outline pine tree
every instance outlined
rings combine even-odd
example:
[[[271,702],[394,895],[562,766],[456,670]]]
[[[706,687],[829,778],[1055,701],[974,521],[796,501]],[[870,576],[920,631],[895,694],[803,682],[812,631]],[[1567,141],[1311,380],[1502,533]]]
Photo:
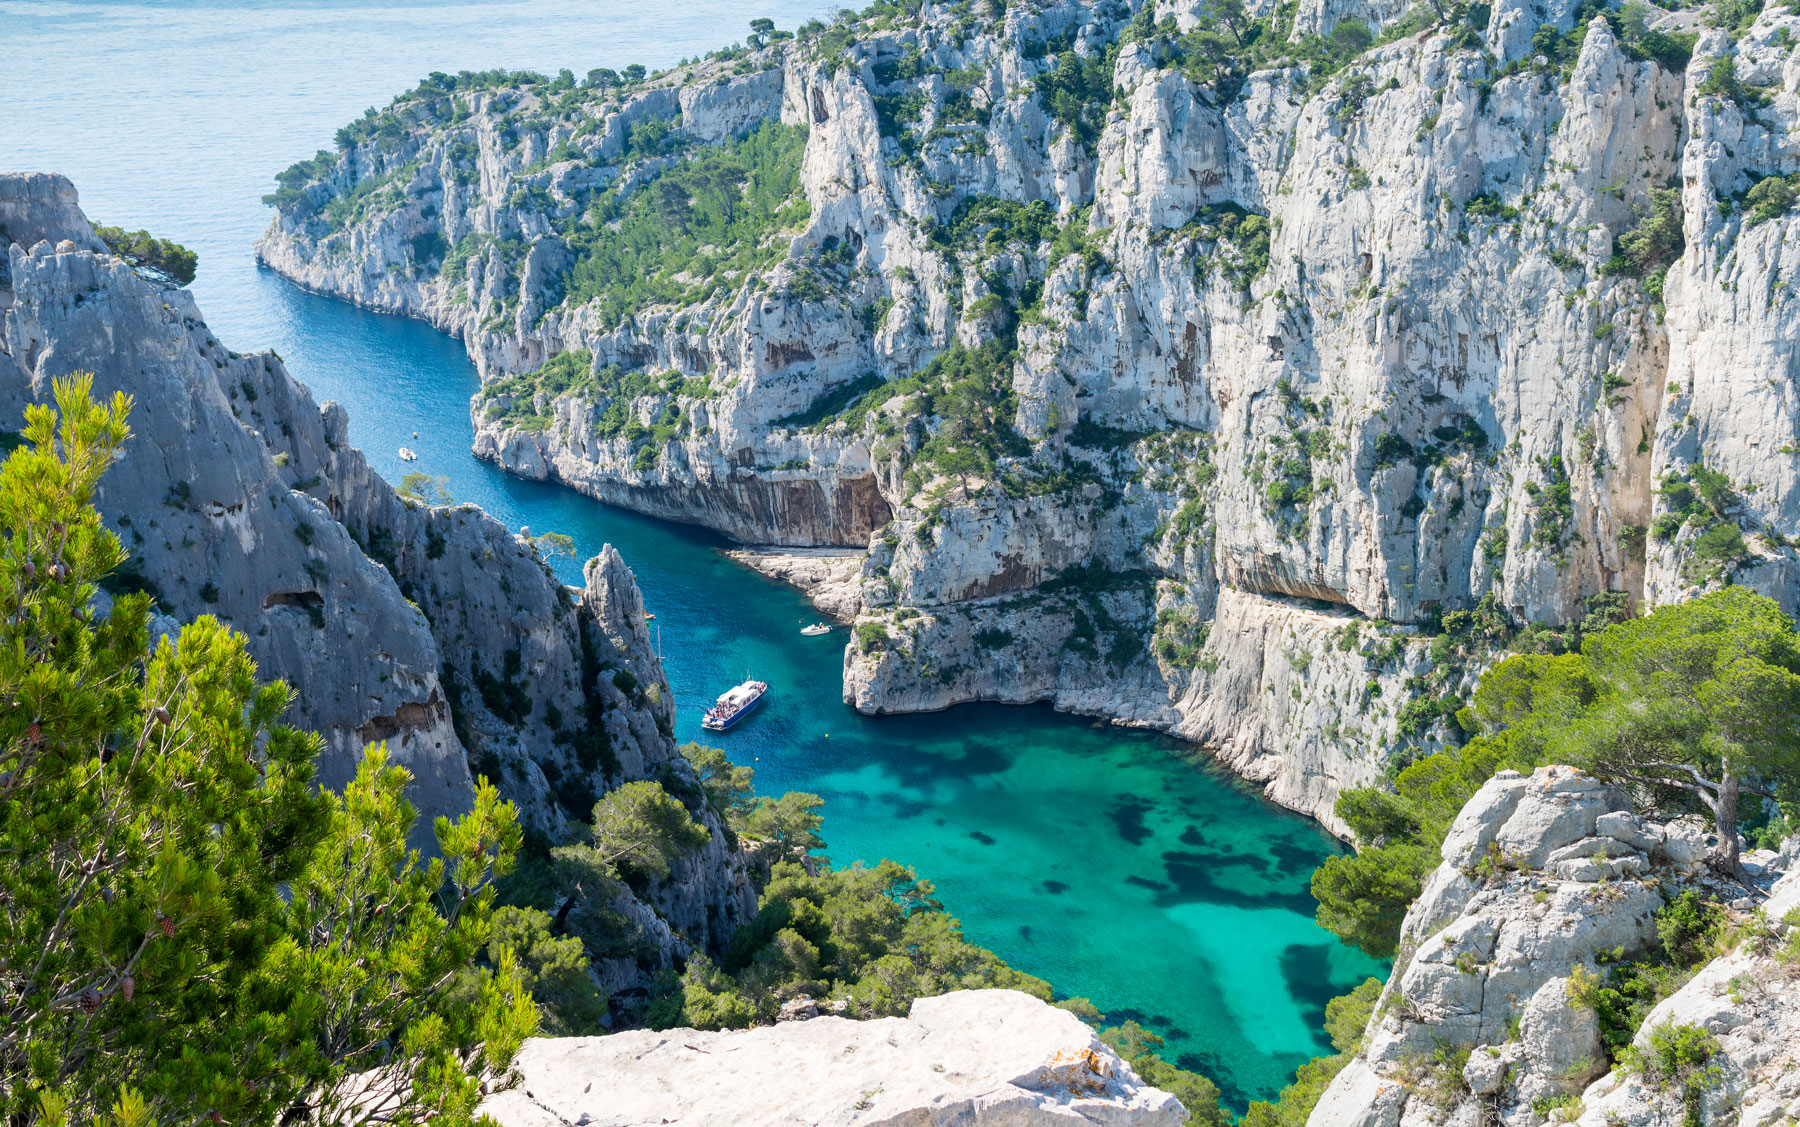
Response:
[[[1627,785],[1661,815],[1696,806],[1711,816],[1719,840],[1712,863],[1726,875],[1740,876],[1740,803],[1744,793],[1771,800],[1800,774],[1800,638],[1776,602],[1747,588],[1732,586],[1612,627],[1584,640],[1580,655],[1511,657],[1484,677],[1475,699],[1475,711],[1491,728],[1505,726],[1516,751],[1529,749],[1538,762],[1568,762]]]
[[[55,406],[27,410],[24,444],[0,466],[0,1116],[17,1125],[274,1124],[286,1115],[342,1124],[471,1120],[483,1072],[503,1073],[536,1016],[509,951],[477,964],[491,927],[491,877],[508,869],[521,837],[512,810],[484,783],[471,815],[436,826],[445,860],[422,866],[403,844],[414,815],[401,795],[408,776],[373,748],[342,798],[322,792],[313,779],[320,739],[278,723],[293,697],[283,684],[260,685],[242,637],[207,615],[148,648],[149,598],[123,594],[102,615],[96,585],[126,557],[89,502],[97,482],[129,437],[126,397],[95,405],[86,376],[56,382]]]

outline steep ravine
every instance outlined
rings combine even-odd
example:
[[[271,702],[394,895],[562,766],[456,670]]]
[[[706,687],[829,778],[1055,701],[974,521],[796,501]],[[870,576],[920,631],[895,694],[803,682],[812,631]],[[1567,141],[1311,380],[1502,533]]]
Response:
[[[188,292],[141,276],[97,241],[68,181],[55,175],[0,175],[0,413],[16,420],[27,403],[47,401],[57,377],[92,372],[97,397],[121,391],[133,398],[132,436],[101,486],[96,505],[133,556],[118,580],[154,592],[163,631],[210,613],[244,634],[262,677],[284,679],[296,692],[288,722],[322,733],[321,782],[343,785],[367,743],[386,741],[394,761],[414,775],[407,795],[420,812],[413,844],[431,850],[433,818],[465,812],[473,798],[471,770],[496,782],[530,829],[555,839],[608,788],[633,779],[692,778],[672,736],[672,696],[645,629],[643,604],[631,572],[610,545],[587,563],[582,590],[563,586],[528,543],[473,506],[431,508],[399,497],[346,440],[346,411],[336,403],[318,404],[272,353],[238,355],[212,336]],[[609,907],[619,915],[623,955],[594,962],[609,990],[636,988],[695,948],[718,948],[756,908],[743,860],[709,806],[693,812],[712,834],[707,844],[637,896],[623,891]]]
[[[845,654],[844,697],[866,712],[929,710],[968,700],[1034,701],[1170,731],[1207,746],[1281,802],[1327,821],[1338,790],[1377,779],[1396,750],[1449,738],[1456,704],[1502,638],[1533,623],[1568,624],[1617,601],[1664,603],[1731,579],[1794,605],[1795,429],[1788,211],[1743,201],[1756,180],[1800,168],[1783,141],[1796,110],[1795,16],[1771,8],[1737,33],[1703,29],[1686,65],[1681,34],[1697,13],[1651,13],[1659,32],[1567,2],[1460,7],[1439,27],[1390,5],[1252,6],[1261,52],[1210,58],[1205,4],[1017,0],[883,9],[636,82],[472,78],[434,80],[340,133],[340,147],[284,172],[260,259],[310,289],[426,320],[462,338],[482,374],[475,449],[514,471],[759,545],[866,548],[855,640]],[[1354,29],[1390,26],[1390,41],[1364,48]]]

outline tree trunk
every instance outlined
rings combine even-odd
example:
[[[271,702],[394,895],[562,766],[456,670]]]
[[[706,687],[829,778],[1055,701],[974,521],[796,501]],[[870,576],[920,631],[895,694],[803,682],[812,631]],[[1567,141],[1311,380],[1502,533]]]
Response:
[[[551,930],[553,935],[561,936],[565,933],[567,917],[577,902],[579,892],[568,896],[554,917]]]
[[[1714,866],[1725,875],[1735,878],[1742,877],[1738,832],[1738,820],[1739,779],[1728,767],[1722,774],[1714,813],[1715,829],[1719,839],[1714,856]]]

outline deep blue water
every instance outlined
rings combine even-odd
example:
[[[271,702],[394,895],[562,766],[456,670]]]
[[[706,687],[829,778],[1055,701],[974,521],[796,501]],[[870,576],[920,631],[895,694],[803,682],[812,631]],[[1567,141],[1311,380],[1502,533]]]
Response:
[[[699,705],[750,671],[772,683],[771,700],[740,729],[712,740],[757,769],[760,790],[809,789],[826,797],[826,834],[834,860],[896,858],[930,878],[972,938],[1068,994],[1089,996],[1116,1020],[1134,1016],[1169,1038],[1168,1055],[1211,1075],[1235,1101],[1272,1094],[1304,1058],[1329,1049],[1321,1032],[1324,1001],[1381,969],[1312,924],[1307,877],[1337,845],[1310,822],[1280,810],[1176,742],[1031,708],[968,706],[938,716],[861,718],[839,700],[842,635],[802,639],[796,624],[817,617],[797,594],[723,558],[718,536],[608,508],[557,487],[518,481],[471,457],[467,404],[477,379],[459,344],[418,323],[371,314],[301,292],[254,265],[249,247],[268,219],[259,201],[276,170],[326,144],[338,125],[434,70],[664,65],[736,38],[753,14],[791,27],[827,5],[789,0],[759,4],[481,1],[0,2],[0,56],[31,65],[14,72],[0,129],[0,170],[47,169],[71,175],[95,221],[149,228],[201,252],[195,293],[219,338],[240,351],[273,347],[317,396],[349,406],[352,436],[384,475],[399,479],[398,446],[419,451],[414,468],[448,476],[456,500],[476,502],[510,526],[571,534],[583,559],[611,541],[633,567],[659,625],[683,739],[699,738]],[[579,583],[578,562],[559,569]]]

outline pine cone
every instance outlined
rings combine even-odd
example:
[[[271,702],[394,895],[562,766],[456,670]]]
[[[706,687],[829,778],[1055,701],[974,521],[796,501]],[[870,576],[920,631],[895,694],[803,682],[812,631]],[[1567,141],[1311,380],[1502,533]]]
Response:
[[[152,715],[153,720],[158,724],[165,726],[169,724],[171,720],[170,715],[166,709],[160,705],[153,710]]]
[[[173,921],[169,916],[159,916],[158,925],[164,937],[171,938],[174,936],[175,927]]]
[[[92,1014],[97,1011],[101,1003],[101,997],[97,991],[91,988],[81,995],[78,1002],[79,1007],[83,1013]]]
[[[132,1001],[135,993],[135,981],[132,975],[126,974],[120,981],[120,988],[123,999],[128,1003]]]

